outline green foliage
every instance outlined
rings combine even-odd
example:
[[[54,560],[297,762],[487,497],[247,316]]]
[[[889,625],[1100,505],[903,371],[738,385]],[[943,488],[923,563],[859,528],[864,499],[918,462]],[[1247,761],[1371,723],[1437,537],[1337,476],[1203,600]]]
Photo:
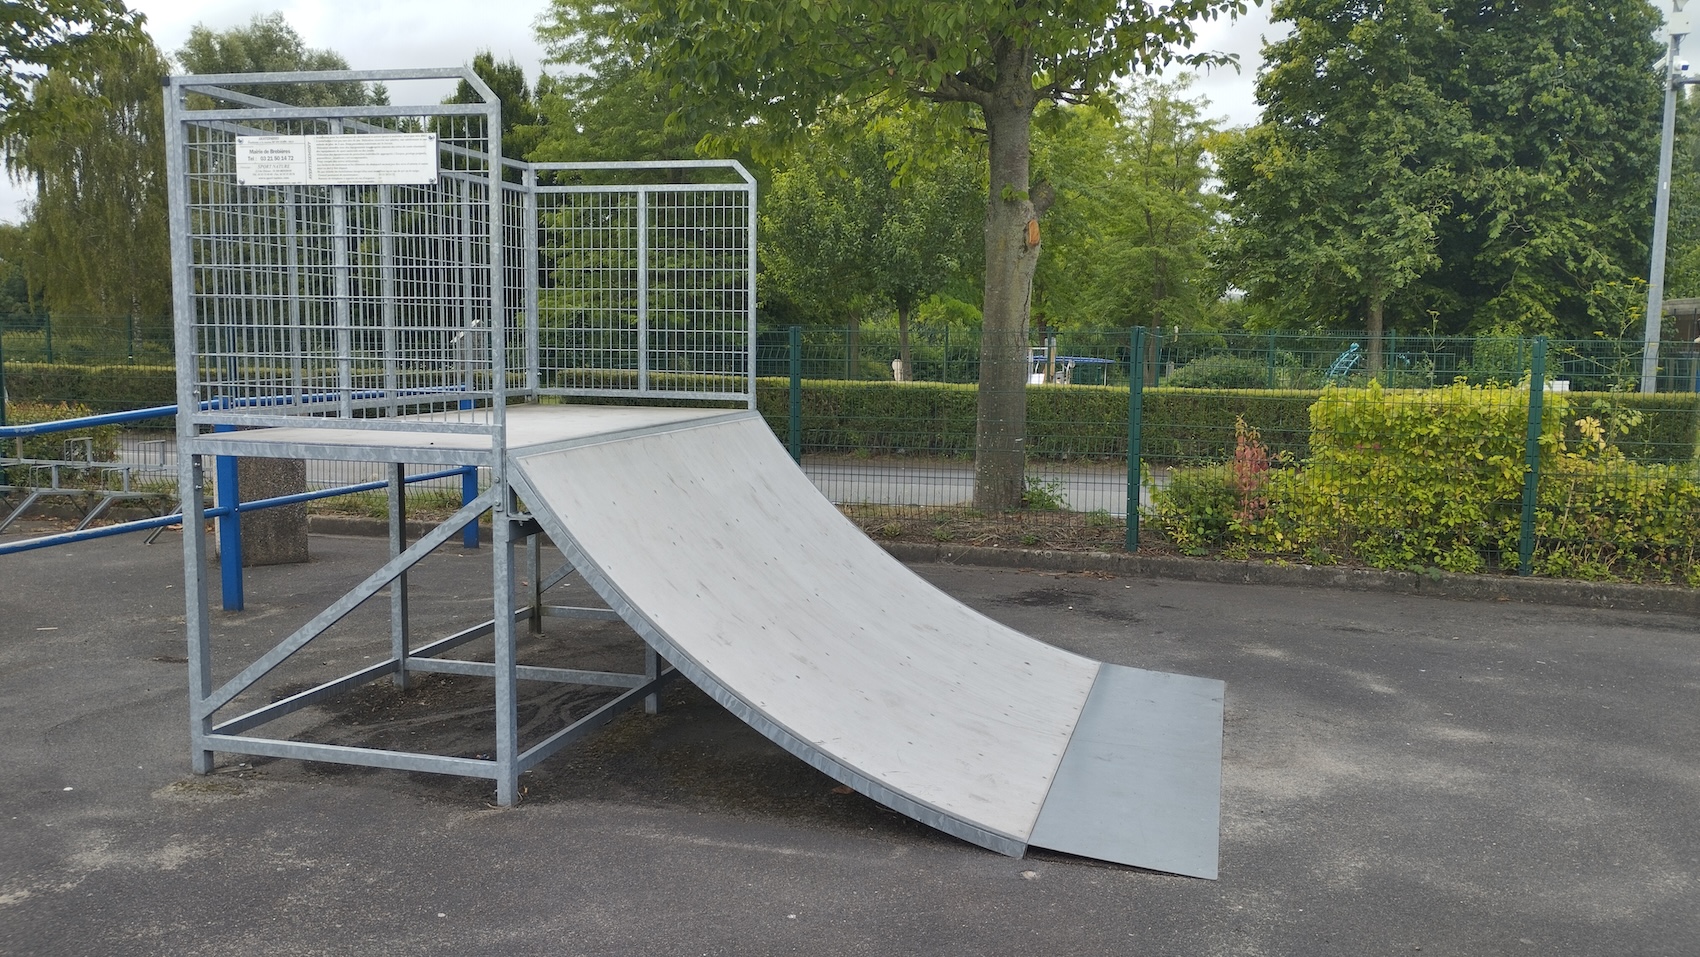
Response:
[[[1639,465],[1609,447],[1560,455],[1540,485],[1535,520],[1535,545],[1531,570],[1538,575],[1599,580],[1636,580],[1700,586],[1700,481],[1692,465]],[[1501,547],[1510,566],[1516,567],[1518,525],[1507,521],[1501,534]]]
[[[140,38],[143,16],[127,9],[121,0],[17,0],[5,4],[6,24],[0,30],[0,136],[22,135],[45,124],[63,120],[30,95],[30,87],[47,73],[56,70],[74,82],[93,82],[100,68],[99,61],[111,45],[125,46]]]
[[[1188,554],[1204,554],[1207,550],[1227,545],[1238,502],[1232,472],[1228,464],[1194,468],[1176,468],[1169,473],[1167,484],[1153,492],[1151,509],[1145,520],[1163,535],[1165,539]]]
[[[1164,379],[1165,385],[1178,388],[1239,389],[1259,389],[1267,385],[1268,375],[1266,364],[1254,360],[1226,355],[1211,355],[1192,360]]]
[[[1031,510],[1050,511],[1064,510],[1067,506],[1064,490],[1059,482],[1030,474],[1026,477],[1021,507]]]
[[[919,306],[933,296],[963,287],[978,271],[984,201],[972,148],[958,135],[940,137],[924,109],[912,115],[897,115],[866,131],[823,131],[817,148],[795,151],[775,169],[760,212],[760,261],[767,308],[778,309],[799,324],[857,325],[870,309],[896,311],[900,338],[899,359],[913,372],[908,331]]]
[[[30,459],[104,462],[116,459],[120,429],[115,424],[81,428],[68,432],[51,433],[27,437],[18,442],[14,441],[5,442],[0,457],[15,455]],[[7,403],[6,422],[13,426],[80,418],[95,414],[93,410],[81,404],[15,401]]]
[[[498,62],[490,50],[482,50],[475,54],[471,65],[473,70],[499,99],[501,110],[501,143],[503,156],[515,159],[525,159],[534,151],[544,135],[547,118],[543,115],[528,83],[523,68],[512,58]],[[461,80],[454,94],[444,102],[453,103],[483,103],[482,99],[469,82]]]
[[[347,70],[349,63],[334,50],[309,48],[297,32],[288,24],[281,12],[253,15],[248,25],[216,32],[201,24],[194,25],[183,47],[176,52],[176,58],[186,72],[198,74]],[[231,90],[296,106],[337,106],[382,103],[386,96],[381,87],[371,88],[359,82],[260,84],[232,85]]]
[[[1223,203],[1216,190],[1205,188],[1214,175],[1206,152],[1217,132],[1203,99],[1187,97],[1190,76],[1173,83],[1137,80],[1118,92],[1112,105],[1044,109],[1035,120],[1035,177],[1051,186],[1057,198],[1045,216],[1045,251],[1035,276],[1034,317],[1050,328],[1096,327],[1109,324],[1208,326],[1219,294],[1208,267],[1205,244]]]
[[[1436,567],[1451,571],[1478,571],[1484,566],[1483,545],[1520,502],[1524,472],[1527,390],[1481,387],[1459,383],[1427,392],[1385,391],[1375,384],[1364,390],[1329,389],[1312,408],[1311,454],[1300,469],[1279,473],[1271,479],[1270,495],[1277,518],[1268,533],[1282,548],[1318,548],[1386,568]],[[1566,407],[1562,396],[1548,395],[1541,444],[1545,461],[1554,460],[1562,439]]]
[[[732,116],[739,120],[711,142],[721,147],[789,141],[844,104],[857,104],[872,118],[905,102],[949,103],[963,121],[979,120],[986,132],[988,165],[981,379],[981,421],[987,425],[977,444],[975,505],[997,509],[1019,504],[1022,485],[1025,349],[1033,277],[1039,254],[1037,226],[1051,191],[1032,179],[1030,161],[1034,112],[1042,101],[1079,102],[1104,92],[1117,78],[1172,62],[1215,63],[1219,55],[1186,53],[1199,20],[1245,9],[1242,0],[1181,0],[1161,6],[1104,0],[1067,0],[1036,7],[955,0],[830,0],[802,5],[786,0],[752,0],[729,7],[721,0],[644,0],[616,5],[586,0],[554,0],[542,30],[558,27],[568,40],[634,66],[647,88],[671,97],[674,127],[703,129]]]
[[[145,35],[132,42],[105,42],[87,51],[88,76],[69,70],[51,71],[31,87],[31,109],[56,119],[4,138],[8,171],[35,180],[37,195],[23,246],[23,263],[31,285],[51,310],[109,318],[168,315],[170,275],[165,197],[163,111],[159,80],[168,67]]]
[[[1375,304],[1398,326],[1580,334],[1617,327],[1625,291],[1644,270],[1660,89],[1655,9],[1643,0],[1610,0],[1587,4],[1462,4],[1425,0],[1283,0],[1273,12],[1295,28],[1268,46],[1259,88],[1264,120],[1222,153],[1222,179],[1234,199],[1234,215],[1219,260],[1228,280],[1246,290],[1263,320],[1291,328],[1312,328],[1363,315],[1375,326]]]
[[[50,405],[73,403],[97,413],[125,411],[176,404],[175,369],[171,366],[131,365],[87,366],[64,363],[13,362],[8,359],[5,366],[5,388],[13,401]]]

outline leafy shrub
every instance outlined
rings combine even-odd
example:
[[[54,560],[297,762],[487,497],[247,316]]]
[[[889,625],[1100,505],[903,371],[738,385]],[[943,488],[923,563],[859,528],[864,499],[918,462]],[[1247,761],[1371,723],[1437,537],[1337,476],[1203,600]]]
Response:
[[[1505,521],[1520,508],[1527,420],[1527,390],[1453,384],[1438,390],[1389,392],[1374,384],[1363,390],[1329,389],[1312,408],[1311,455],[1302,468],[1275,474],[1268,485],[1273,519],[1264,530],[1269,547],[1350,555],[1373,566],[1388,568],[1433,567],[1462,572],[1480,571]],[[1554,460],[1561,446],[1566,409],[1562,396],[1549,396],[1540,443],[1544,460]]]
[[[1540,483],[1535,519],[1535,543],[1531,566],[1534,574],[1597,580],[1633,580],[1700,585],[1700,481],[1691,465],[1643,465],[1628,459],[1621,451],[1603,442],[1603,434],[1595,431],[1593,440],[1579,451],[1562,453]],[[1514,568],[1520,523],[1509,520],[1502,529],[1501,542]]]
[[[1167,484],[1154,491],[1147,523],[1158,530],[1165,539],[1189,554],[1202,554],[1207,550],[1227,543],[1240,502],[1232,469],[1227,464],[1197,468],[1178,468],[1170,471]]]
[[[1210,355],[1189,361],[1164,379],[1165,386],[1180,388],[1245,389],[1259,389],[1268,386],[1268,372],[1265,363],[1229,355]]]

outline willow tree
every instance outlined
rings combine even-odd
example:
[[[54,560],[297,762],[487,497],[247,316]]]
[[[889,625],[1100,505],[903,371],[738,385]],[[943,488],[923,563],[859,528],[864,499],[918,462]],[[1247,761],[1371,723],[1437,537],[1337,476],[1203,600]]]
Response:
[[[13,0],[4,4],[6,21],[0,28],[0,134],[20,133],[26,125],[47,121],[29,95],[30,88],[51,69],[84,80],[93,79],[94,57],[100,48],[121,45],[140,35],[141,15],[128,10],[121,0]]]
[[[126,318],[157,319],[169,315],[169,261],[165,196],[163,107],[158,79],[169,70],[163,58],[147,38],[138,34],[124,42],[95,46],[80,70],[51,70],[31,86],[29,109],[57,120],[5,137],[6,164],[13,177],[36,182],[36,199],[30,211],[24,262],[31,283],[51,310],[111,320]]]
[[[677,104],[675,118],[688,127],[698,111],[751,117],[744,134],[790,138],[808,129],[825,111],[850,104],[876,116],[882,107],[913,99],[952,105],[970,113],[986,135],[990,178],[984,229],[985,268],[976,447],[975,505],[982,508],[1018,508],[1024,484],[1025,389],[1029,299],[1040,248],[1040,220],[1051,202],[1051,191],[1030,175],[1034,110],[1046,101],[1081,102],[1099,94],[1123,76],[1175,62],[1202,64],[1218,58],[1182,52],[1195,40],[1194,21],[1244,11],[1243,0],[1179,0],[1162,6],[1116,0],[758,0],[729,5],[722,0],[555,0],[542,25],[556,36],[599,34],[631,51],[627,58],[658,79]]]

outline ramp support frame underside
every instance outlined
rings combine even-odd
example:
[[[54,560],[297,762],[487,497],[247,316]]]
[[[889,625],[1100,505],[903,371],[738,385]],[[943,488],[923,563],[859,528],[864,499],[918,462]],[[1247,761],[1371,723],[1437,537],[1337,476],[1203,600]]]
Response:
[[[541,565],[540,528],[534,518],[518,510],[507,484],[494,485],[413,543],[406,541],[406,465],[389,462],[389,559],[360,583],[224,682],[215,684],[213,621],[208,598],[208,538],[201,493],[184,499],[184,559],[186,572],[192,766],[197,775],[212,772],[217,752],[455,775],[494,781],[498,805],[511,805],[519,799],[519,776],[637,704],[654,714],[661,690],[680,674],[648,647],[644,673],[623,673],[529,666],[515,660],[520,622],[540,633],[543,618],[620,620],[613,609],[547,604],[544,594],[576,574],[570,563],[549,573]],[[489,758],[350,746],[264,736],[263,729],[274,721],[386,677],[401,689],[409,686],[413,674],[447,674],[491,678],[496,731]],[[487,512],[492,513],[492,605],[488,619],[419,644],[413,634],[407,572]],[[357,607],[388,592],[391,642],[383,660],[268,703],[243,709],[238,697],[255,689],[265,677],[322,636]],[[549,682],[621,689],[621,694],[528,746],[522,746],[518,728],[519,681]],[[443,657],[449,652],[488,636],[494,644],[493,662]],[[298,457],[302,450],[248,441],[247,455]],[[198,493],[204,487],[201,454],[190,454],[184,464]],[[489,456],[459,456],[459,464],[492,466]],[[521,581],[528,583],[525,604],[515,599]],[[224,442],[218,452],[229,455],[236,443]],[[519,575],[521,551],[525,555],[524,578]],[[412,460],[429,456],[414,449]]]

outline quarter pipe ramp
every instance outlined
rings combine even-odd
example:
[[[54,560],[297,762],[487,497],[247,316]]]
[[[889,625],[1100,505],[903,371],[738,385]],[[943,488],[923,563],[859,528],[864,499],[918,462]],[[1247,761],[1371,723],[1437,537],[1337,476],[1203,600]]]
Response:
[[[672,665],[748,724],[831,777],[913,818],[981,846],[1016,856],[1032,846],[1205,879],[1217,876],[1223,685],[1217,681],[1104,664],[1051,646],[995,622],[933,588],[870,541],[815,490],[756,413],[679,410],[675,417],[647,408],[628,427],[527,447],[509,443],[510,478],[536,519],[592,587]]]

